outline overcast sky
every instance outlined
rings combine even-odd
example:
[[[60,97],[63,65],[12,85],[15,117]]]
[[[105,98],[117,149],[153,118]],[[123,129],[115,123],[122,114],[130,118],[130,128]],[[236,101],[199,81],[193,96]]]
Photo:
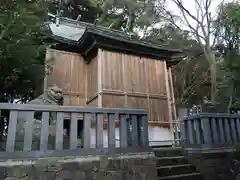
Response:
[[[184,5],[184,7],[186,7],[195,17],[197,13],[195,6],[195,4],[196,0],[186,0],[182,0]],[[181,15],[179,8],[171,1],[173,0],[166,0],[167,2],[167,8],[173,12],[174,14]],[[210,8],[210,12],[214,15],[216,15],[217,8],[220,3],[223,2],[223,1],[223,0],[213,0],[212,1]],[[194,25],[194,19],[193,21],[190,17],[189,19],[191,24]],[[187,26],[181,23],[182,24],[178,24],[181,25],[183,27],[187,28]],[[204,2],[207,0],[197,0],[199,2]],[[225,2],[229,2],[233,0],[225,0],[224,1]]]

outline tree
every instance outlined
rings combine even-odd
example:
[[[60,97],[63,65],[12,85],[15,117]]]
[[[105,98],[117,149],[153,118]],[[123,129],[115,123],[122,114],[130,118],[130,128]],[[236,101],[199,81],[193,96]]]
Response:
[[[102,1],[96,1],[96,6],[101,7],[102,9],[102,13],[96,21],[97,24],[100,24],[109,28],[123,31],[127,33],[133,34],[133,33],[137,36],[139,35],[139,31],[143,31],[143,32],[147,31],[149,27],[151,27],[161,19],[161,15],[158,11],[158,7],[163,5],[164,4],[164,0],[160,0],[158,1],[158,5],[156,5],[156,1],[152,0],[149,1],[141,0],[136,1],[132,0],[115,1],[111,0],[104,0]]]
[[[210,94],[211,101],[214,105],[216,102],[216,81],[217,77],[216,62],[216,58],[214,48],[213,50],[214,40],[212,43],[211,39],[213,36],[213,28],[212,24],[214,20],[214,18],[211,14],[210,9],[211,3],[212,5],[212,0],[194,0],[195,7],[196,11],[196,15],[192,14],[190,10],[185,7],[182,0],[171,0],[178,8],[180,10],[182,17],[181,22],[187,25],[188,29],[191,34],[197,41],[201,47],[203,53],[205,57],[208,62],[210,70],[211,88],[211,96]],[[169,23],[182,30],[178,25],[174,19],[169,19]],[[190,23],[193,22],[195,23]]]
[[[0,79],[0,100],[11,102],[16,98],[31,98],[41,89],[42,81],[44,77],[44,70],[45,56],[44,54],[46,46],[45,39],[40,33],[39,28],[42,23],[47,19],[47,11],[44,1],[38,0],[32,1],[20,0],[16,1],[12,0],[2,0],[0,4],[0,70],[1,74]]]
[[[223,99],[228,106],[227,108],[229,113],[232,107],[238,107],[239,109],[240,103],[240,88],[239,84],[240,76],[238,72],[240,71],[240,50],[239,46],[240,42],[240,22],[239,18],[240,14],[240,3],[236,1],[234,2],[226,3],[222,3],[219,7],[217,17],[215,24],[215,36],[217,40],[217,47],[222,56],[223,60],[221,65],[222,69],[222,75],[220,83],[220,88],[218,89],[219,93],[219,98]]]
[[[57,14],[57,11],[61,10],[61,14],[62,16],[74,19],[80,18],[79,20],[86,22],[93,23],[94,23],[97,18],[102,14],[102,9],[97,3],[96,4],[97,0],[48,0],[47,3],[48,11],[53,14]]]

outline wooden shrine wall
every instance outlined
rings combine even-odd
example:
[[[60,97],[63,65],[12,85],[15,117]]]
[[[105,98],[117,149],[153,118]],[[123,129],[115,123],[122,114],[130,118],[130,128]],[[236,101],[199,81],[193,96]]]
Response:
[[[101,68],[100,79],[102,79],[100,87],[102,103],[101,106],[106,107],[118,108],[125,107],[139,108],[148,110],[149,114],[149,123],[156,125],[167,126],[169,127],[169,122],[172,118],[171,111],[169,82],[168,78],[168,74],[165,61],[156,60],[148,58],[114,52],[112,52],[105,50],[99,50],[98,57],[102,67]]]
[[[51,60],[52,64],[52,70],[49,75],[45,78],[44,86],[45,88],[53,84],[56,84],[64,90],[64,104],[69,105],[99,107],[118,108],[127,107],[145,109],[149,111],[149,123],[155,125],[165,126],[169,127],[169,122],[171,122],[173,117],[172,111],[174,99],[171,78],[171,71],[167,71],[166,62],[158,60],[142,57],[120,53],[99,49],[97,56],[87,63],[81,55],[73,53],[51,49],[47,49],[46,58]]]

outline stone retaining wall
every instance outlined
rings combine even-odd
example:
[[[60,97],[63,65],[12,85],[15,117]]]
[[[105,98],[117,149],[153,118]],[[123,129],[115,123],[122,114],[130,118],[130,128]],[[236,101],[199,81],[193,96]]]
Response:
[[[0,161],[0,179],[3,180],[131,180],[157,180],[156,159],[153,153],[139,153],[137,154],[118,155],[112,156],[102,156],[80,157],[49,158],[44,159],[32,160],[14,160]]]
[[[224,149],[220,150],[204,150],[186,151],[186,156],[188,157],[188,161],[196,166],[197,170],[204,176],[204,180],[236,180],[234,179],[240,180],[240,152],[239,150],[231,149]],[[239,179],[237,179],[237,176],[239,176]]]

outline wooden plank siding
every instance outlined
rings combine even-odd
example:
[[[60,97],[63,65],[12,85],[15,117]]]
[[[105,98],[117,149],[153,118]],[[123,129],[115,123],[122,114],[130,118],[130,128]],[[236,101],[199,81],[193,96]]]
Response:
[[[56,84],[64,90],[64,105],[71,105],[95,107],[121,108],[125,107],[134,108],[138,108],[148,110],[149,114],[149,124],[170,127],[168,123],[172,121],[172,112],[173,106],[170,106],[174,101],[170,71],[166,70],[166,62],[154,59],[109,51],[101,49],[98,50],[97,56],[87,63],[81,55],[52,49],[47,49],[46,59],[53,58],[53,66],[51,74],[45,77],[45,88],[53,84]],[[108,117],[104,117],[105,123]]]
[[[96,55],[87,65],[87,87],[86,91],[87,97],[87,102],[86,100],[85,105],[88,104],[90,106],[97,106],[98,92],[98,59]]]
[[[170,116],[170,110],[169,101],[170,99],[167,95],[167,89],[166,78],[168,82],[168,74],[165,68],[164,61],[161,61],[148,58],[125,54],[115,52],[111,52],[106,50],[102,50],[98,55],[102,62],[102,106],[105,107],[119,108],[124,107],[138,108],[145,109],[149,111],[149,123],[156,125],[169,126]]]

